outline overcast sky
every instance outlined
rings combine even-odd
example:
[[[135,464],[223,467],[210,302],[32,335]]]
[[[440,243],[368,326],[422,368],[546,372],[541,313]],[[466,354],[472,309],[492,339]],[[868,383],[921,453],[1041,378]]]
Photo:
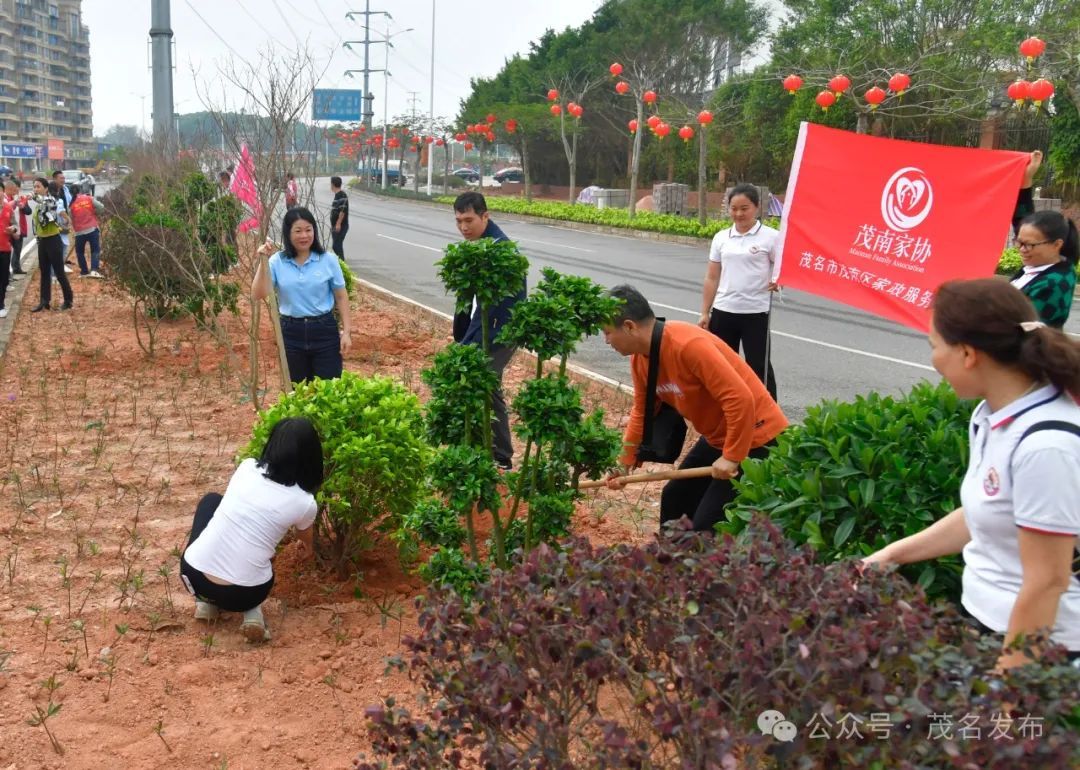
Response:
[[[319,88],[361,88],[361,80],[343,77],[344,69],[363,68],[362,45],[357,53],[342,49],[342,41],[363,39],[362,16],[347,22],[345,12],[365,9],[363,0],[172,0],[171,20],[175,44],[174,100],[176,112],[183,114],[203,110],[195,88],[192,66],[203,79],[213,78],[219,64],[232,54],[256,62],[258,51],[273,43],[293,50],[305,40],[326,70]],[[457,114],[460,100],[469,94],[469,77],[493,76],[514,53],[523,52],[548,28],[559,30],[585,22],[599,6],[602,0],[505,0],[495,3],[436,0],[435,69],[435,114],[450,118]],[[82,0],[83,16],[90,33],[94,129],[98,137],[113,124],[151,125],[152,88],[147,43],[150,24],[150,0]],[[392,117],[410,110],[410,91],[418,92],[417,111],[427,113],[429,101],[432,24],[432,0],[371,0],[371,9],[392,11],[391,32],[415,28],[395,37],[390,55],[389,112]],[[371,75],[376,124],[382,120],[382,73]],[[383,46],[371,46],[373,68],[383,67]],[[371,17],[380,38],[385,28],[385,17]]]

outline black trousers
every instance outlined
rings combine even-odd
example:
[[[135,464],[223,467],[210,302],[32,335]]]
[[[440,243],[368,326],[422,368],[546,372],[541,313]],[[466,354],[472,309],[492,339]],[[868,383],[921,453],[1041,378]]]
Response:
[[[51,302],[51,277],[55,275],[61,287],[65,304],[69,306],[73,303],[73,294],[71,286],[64,269],[64,247],[60,235],[38,237],[37,244],[40,279],[40,303],[47,308]]]
[[[777,396],[775,377],[771,363],[771,356],[767,356],[769,329],[769,313],[742,314],[726,312],[713,308],[709,322],[709,331],[720,338],[738,354],[741,342],[743,357],[765,386],[775,401]]]
[[[712,532],[714,527],[723,517],[725,508],[736,496],[731,480],[707,478],[677,479],[669,481],[662,490],[660,508],[661,524],[686,516],[692,520],[694,530]],[[692,447],[678,468],[683,469],[709,466],[722,456],[722,451],[714,448],[702,436]],[[750,450],[749,457],[756,459],[764,459],[774,442]]]
[[[5,296],[10,278],[10,257],[9,252],[0,252],[0,309],[5,308]]]
[[[16,238],[12,237],[12,247],[10,264],[12,273],[16,274],[24,272],[21,265],[21,257],[24,238],[22,237]]]
[[[180,567],[182,579],[189,591],[199,600],[213,604],[222,610],[230,612],[244,612],[259,606],[268,597],[274,582],[273,576],[265,583],[255,586],[221,585],[208,580],[203,573],[193,567],[182,556]],[[189,547],[199,536],[209,523],[223,498],[219,493],[208,493],[201,499],[196,508],[188,543]]]
[[[512,439],[506,402],[501,386],[503,371],[513,357],[516,348],[499,345],[493,345],[490,352],[492,370],[498,374],[500,386],[492,392],[493,418],[493,456],[497,464],[504,467],[509,467],[512,461],[513,453]]]
[[[331,227],[332,239],[332,250],[338,257],[344,259],[343,243],[348,231],[348,223],[346,220],[341,227],[340,232],[334,231],[333,227]]]
[[[340,350],[340,333],[337,321],[332,312],[321,316],[305,318],[294,318],[281,315],[281,327],[291,382],[296,383],[316,378],[331,379],[340,377],[343,369],[343,362]]]

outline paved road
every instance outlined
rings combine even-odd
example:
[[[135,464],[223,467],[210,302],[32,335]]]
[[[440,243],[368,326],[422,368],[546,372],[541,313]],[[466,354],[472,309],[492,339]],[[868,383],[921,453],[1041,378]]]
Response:
[[[929,364],[929,349],[925,336],[886,320],[804,293],[788,290],[774,307],[772,355],[782,407],[792,420],[802,420],[807,407],[827,398],[849,399],[872,390],[897,394],[923,379],[939,379]],[[696,321],[707,258],[704,248],[584,232],[519,220],[507,215],[492,215],[512,240],[516,240],[531,261],[530,286],[536,285],[541,267],[551,266],[560,271],[588,276],[605,285],[632,283],[650,299],[658,313],[672,319]],[[347,260],[358,276],[445,312],[453,311],[453,300],[445,294],[433,266],[446,243],[459,238],[449,207],[445,212],[411,202],[387,200],[353,192],[350,197],[351,223],[345,246]],[[628,363],[596,337],[585,341],[574,361],[621,382],[629,382]],[[316,204],[324,212],[331,200],[327,180],[317,181]]]

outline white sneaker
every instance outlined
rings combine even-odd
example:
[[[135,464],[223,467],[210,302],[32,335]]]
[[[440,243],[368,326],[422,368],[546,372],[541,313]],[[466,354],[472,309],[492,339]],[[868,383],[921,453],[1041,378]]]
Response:
[[[8,310],[5,308],[0,308],[0,319],[5,318],[6,318],[8,314]]]
[[[216,620],[219,616],[220,612],[217,606],[208,602],[197,601],[194,616],[198,620],[204,620],[209,621]]]
[[[266,626],[260,605],[243,613],[243,620],[240,631],[247,641],[254,643],[270,641],[271,636],[269,630]]]
[[[70,273],[74,272],[72,268],[69,266],[65,264],[64,267],[64,272],[66,273]]]
[[[102,274],[96,270],[92,270],[88,275],[89,278],[101,279],[105,277]]]

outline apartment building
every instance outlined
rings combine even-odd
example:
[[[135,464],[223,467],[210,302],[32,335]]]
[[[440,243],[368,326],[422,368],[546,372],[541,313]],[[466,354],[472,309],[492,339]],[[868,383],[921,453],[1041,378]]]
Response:
[[[98,147],[93,138],[89,33],[81,18],[81,0],[0,0],[0,157],[0,162],[18,171],[87,165],[98,157]]]

